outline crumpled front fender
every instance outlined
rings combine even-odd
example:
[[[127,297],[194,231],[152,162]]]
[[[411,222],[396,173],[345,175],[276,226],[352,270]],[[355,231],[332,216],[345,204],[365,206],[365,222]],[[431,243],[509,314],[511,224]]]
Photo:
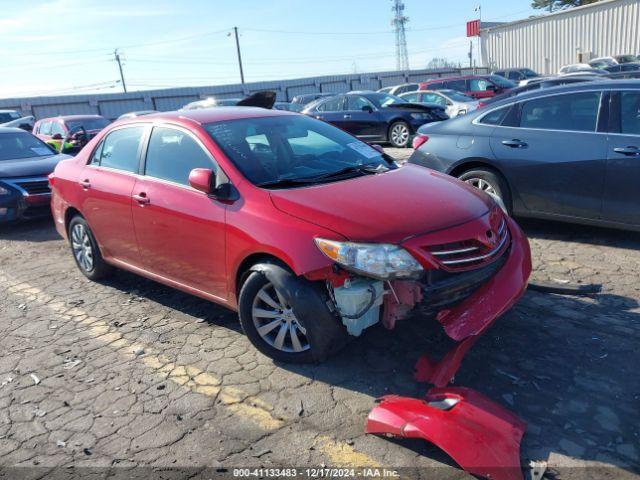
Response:
[[[520,463],[520,442],[526,428],[525,422],[507,410],[472,389],[458,387],[432,388],[424,399],[420,399],[390,395],[381,398],[379,403],[369,414],[366,429],[367,433],[386,434],[409,438],[422,438],[441,448],[467,472],[496,480],[522,480],[522,473]]]

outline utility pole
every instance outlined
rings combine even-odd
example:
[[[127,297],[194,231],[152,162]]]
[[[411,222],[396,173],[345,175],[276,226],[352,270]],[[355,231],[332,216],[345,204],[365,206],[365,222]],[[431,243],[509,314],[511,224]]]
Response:
[[[405,71],[409,69],[409,65],[405,27],[406,24],[410,19],[404,15],[405,6],[402,0],[392,0],[394,4],[392,7],[392,11],[395,15],[390,24],[394,27],[395,35],[396,61],[396,69],[399,71]]]
[[[127,90],[124,76],[120,57],[118,50],[119,49],[115,49],[114,51],[115,61],[118,63],[119,71],[124,92],[125,93],[127,93]]]
[[[236,44],[238,61],[240,73],[241,81],[242,85],[245,85],[243,70],[241,54],[240,46],[239,42],[238,27],[232,27],[234,28],[235,40]]]
[[[473,66],[473,42],[474,41],[470,40],[469,51],[468,55],[469,59],[469,65],[471,69]]]

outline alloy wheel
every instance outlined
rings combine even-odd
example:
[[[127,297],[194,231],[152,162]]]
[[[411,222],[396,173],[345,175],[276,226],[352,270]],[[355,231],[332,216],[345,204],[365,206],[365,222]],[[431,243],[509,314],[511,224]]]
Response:
[[[276,349],[285,352],[299,353],[308,350],[310,346],[306,334],[306,330],[303,324],[299,321],[286,301],[276,289],[273,284],[269,282],[260,289],[253,300],[252,311],[252,320],[259,335],[267,344]]]
[[[394,144],[398,146],[405,146],[408,142],[410,134],[408,127],[404,123],[399,123],[394,125],[391,131],[391,138]]]
[[[73,252],[78,265],[85,271],[90,272],[94,266],[94,260],[93,249],[88,232],[84,225],[80,224],[75,224],[71,232],[71,243]]]
[[[495,198],[500,198],[500,197],[496,190],[490,183],[485,180],[481,178],[467,178],[465,182]]]

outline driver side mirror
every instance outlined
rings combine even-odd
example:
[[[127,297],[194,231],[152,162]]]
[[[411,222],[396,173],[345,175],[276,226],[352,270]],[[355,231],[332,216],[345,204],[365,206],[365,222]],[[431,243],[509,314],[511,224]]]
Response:
[[[229,181],[224,174],[221,174],[220,183],[218,183],[215,173],[211,169],[203,168],[196,168],[191,171],[189,175],[189,185],[193,188],[217,199],[218,200],[224,200],[233,201],[239,198],[237,191]]]
[[[62,134],[58,133],[55,134],[51,136],[53,137],[50,137],[54,140],[63,140],[63,138]]]
[[[368,105],[364,105],[361,110],[365,112],[372,113],[373,113],[373,108],[370,106]]]

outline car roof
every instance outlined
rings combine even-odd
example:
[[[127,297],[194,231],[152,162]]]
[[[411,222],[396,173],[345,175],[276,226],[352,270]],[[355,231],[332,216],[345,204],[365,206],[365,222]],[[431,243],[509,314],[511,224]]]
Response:
[[[631,87],[640,89],[640,80],[620,80],[614,81],[601,79],[597,81],[591,81],[575,83],[534,90],[508,97],[491,104],[491,110],[501,106],[540,96],[546,96],[552,93],[569,92],[573,91],[577,92],[585,90],[591,90],[599,88],[606,89],[622,89]]]
[[[0,127],[0,133],[27,133],[29,132],[25,132],[25,130],[15,127]]]
[[[442,81],[461,80],[475,78],[486,78],[490,76],[492,76],[488,74],[484,75],[468,75],[460,76],[442,77],[431,79],[426,80],[419,83],[427,83],[425,84],[432,83]]]
[[[199,124],[204,124],[222,121],[250,118],[266,117],[288,115],[296,115],[295,112],[280,110],[275,110],[256,107],[234,106],[217,107],[156,113],[139,117],[123,120],[128,123],[145,122],[149,122],[158,120],[173,121],[178,121],[186,119]]]
[[[100,115],[94,114],[89,114],[85,115],[69,115],[50,117],[43,118],[38,121],[41,121],[59,119],[64,121],[71,120],[93,119],[94,118],[105,118]]]

